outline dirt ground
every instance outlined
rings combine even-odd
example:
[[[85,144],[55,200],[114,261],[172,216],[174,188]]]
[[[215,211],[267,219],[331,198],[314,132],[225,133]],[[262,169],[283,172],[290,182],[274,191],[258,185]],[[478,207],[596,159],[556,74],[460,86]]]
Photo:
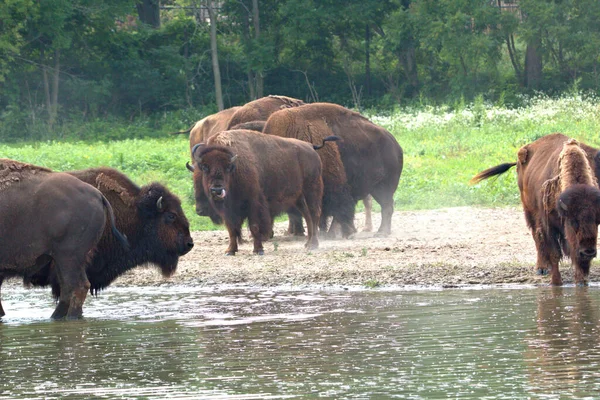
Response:
[[[288,222],[276,224],[275,237],[265,244],[265,256],[252,255],[252,242],[244,243],[236,256],[224,256],[229,239],[226,231],[196,232],[192,233],[195,243],[193,251],[181,258],[177,272],[169,279],[162,278],[156,268],[137,268],[119,278],[113,285],[156,285],[173,284],[196,285],[223,285],[238,284],[255,286],[328,287],[367,286],[407,286],[417,285],[451,287],[473,284],[547,284],[550,278],[537,276],[534,272],[535,247],[520,208],[486,208],[459,207],[434,210],[394,212],[392,226],[392,236],[378,239],[373,233],[362,232],[365,215],[357,214],[355,223],[360,232],[352,240],[321,240],[319,250],[308,252],[304,249],[304,241],[284,236]],[[560,268],[565,283],[572,283],[572,269],[568,260],[562,263]],[[591,269],[590,282],[599,281],[600,273],[597,266]],[[375,230],[379,225],[379,212],[373,215]],[[249,233],[244,231],[244,237],[249,239]]]

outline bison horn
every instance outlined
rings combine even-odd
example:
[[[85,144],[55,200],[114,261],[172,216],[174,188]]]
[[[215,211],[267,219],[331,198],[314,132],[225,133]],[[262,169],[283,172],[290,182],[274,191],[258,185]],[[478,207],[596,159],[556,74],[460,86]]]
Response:
[[[157,201],[156,205],[158,209],[158,210],[162,210],[163,206],[162,200],[163,202],[163,198],[161,195]]]
[[[194,145],[191,151],[192,158],[194,158],[194,155],[198,147],[205,146],[205,143],[199,143],[195,145]]]
[[[236,155],[233,155],[230,160],[230,163],[233,164],[236,160],[238,157],[237,153]]]
[[[560,199],[559,200],[559,204],[560,208],[564,210],[564,211],[568,211],[568,208],[566,204]]]
[[[190,162],[186,162],[186,167],[190,172],[194,172],[194,168],[193,166],[188,163]]]

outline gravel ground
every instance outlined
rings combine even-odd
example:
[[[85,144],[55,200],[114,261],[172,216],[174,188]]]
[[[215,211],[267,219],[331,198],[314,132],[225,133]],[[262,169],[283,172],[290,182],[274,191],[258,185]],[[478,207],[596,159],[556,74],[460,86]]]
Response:
[[[192,252],[181,258],[177,272],[168,280],[162,278],[155,268],[137,268],[118,279],[113,285],[152,285],[169,284],[202,285],[299,286],[334,287],[339,286],[402,286],[415,285],[449,287],[468,285],[509,284],[547,284],[550,278],[537,276],[534,271],[536,253],[534,244],[520,208],[488,208],[459,207],[434,210],[394,212],[392,226],[392,235],[386,238],[376,238],[374,233],[362,232],[364,214],[357,214],[355,223],[359,231],[355,238],[348,240],[321,240],[319,250],[308,252],[304,249],[304,239],[284,236],[288,222],[276,224],[275,237],[265,244],[265,256],[253,256],[251,242],[241,245],[237,256],[229,257],[224,255],[228,242],[227,231],[196,232],[192,234],[196,244]],[[572,270],[568,260],[561,264],[564,283],[572,283]],[[599,281],[600,271],[592,267],[590,281]],[[374,226],[379,227],[379,213],[374,214]]]
[[[536,276],[534,269],[536,256],[534,244],[520,208],[496,208],[458,207],[433,210],[394,212],[392,224],[392,236],[378,239],[373,232],[362,232],[364,214],[357,214],[355,223],[360,232],[351,240],[321,240],[319,249],[309,252],[304,249],[305,238],[286,237],[287,222],[276,223],[275,238],[265,243],[265,256],[252,255],[252,242],[242,244],[236,256],[224,256],[229,241],[226,230],[192,232],[195,243],[195,249],[180,259],[177,271],[170,279],[163,278],[157,269],[150,266],[136,268],[117,279],[111,286],[185,285],[206,286],[242,285],[247,286],[273,286],[293,288],[400,287],[424,286],[445,287],[459,287],[467,285],[527,284],[540,285],[549,284],[549,277]],[[572,269],[568,258],[560,266],[564,284],[573,283]],[[590,282],[600,282],[599,262],[594,262],[590,274]],[[373,215],[373,226],[379,227],[379,212]],[[10,279],[5,285],[20,285],[20,279]],[[244,232],[244,238],[250,238],[249,232]]]

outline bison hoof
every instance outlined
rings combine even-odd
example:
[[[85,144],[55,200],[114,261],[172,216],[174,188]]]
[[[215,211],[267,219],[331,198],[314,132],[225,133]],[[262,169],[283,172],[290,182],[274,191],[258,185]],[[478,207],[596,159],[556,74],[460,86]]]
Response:
[[[584,282],[579,282],[575,285],[578,287],[587,287],[589,285],[587,281],[582,281]]]
[[[257,250],[259,251],[255,251],[254,254],[262,256],[263,254],[264,256],[264,250]]]
[[[228,251],[224,254],[227,256],[235,256],[235,252],[231,251]]]

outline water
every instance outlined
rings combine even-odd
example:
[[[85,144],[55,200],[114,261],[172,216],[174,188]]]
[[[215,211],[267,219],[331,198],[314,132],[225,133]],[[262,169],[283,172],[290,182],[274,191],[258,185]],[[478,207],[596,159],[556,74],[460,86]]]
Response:
[[[157,288],[112,288],[86,301],[83,321],[53,322],[47,319],[53,309],[49,291],[6,288],[1,292],[7,315],[0,324],[0,398],[209,398],[220,399],[275,398],[486,398],[491,399],[538,398],[597,398],[600,394],[600,287],[423,290],[401,291],[289,291],[249,289],[214,290],[179,287]]]

